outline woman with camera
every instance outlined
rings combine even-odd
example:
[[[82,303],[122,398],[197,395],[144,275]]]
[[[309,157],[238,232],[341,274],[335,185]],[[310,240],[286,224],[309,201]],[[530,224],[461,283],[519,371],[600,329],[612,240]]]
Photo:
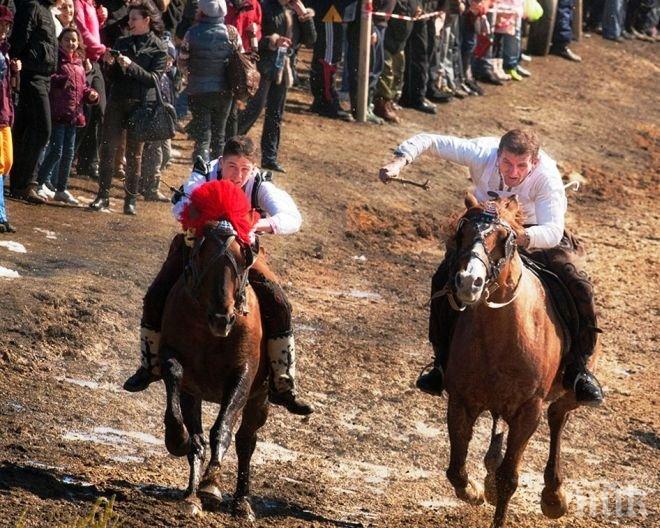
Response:
[[[101,147],[99,177],[99,190],[96,198],[89,206],[95,211],[109,207],[109,192],[114,169],[115,155],[123,139],[124,131],[131,115],[142,103],[157,101],[156,83],[166,68],[167,54],[166,47],[159,37],[163,30],[161,14],[151,0],[137,0],[130,3],[128,24],[130,35],[117,40],[113,49],[106,51],[103,57],[111,87],[103,127],[103,138]],[[141,158],[144,144],[131,137],[130,130],[126,135],[126,168],[124,214],[136,215],[136,198],[139,193],[141,173]]]

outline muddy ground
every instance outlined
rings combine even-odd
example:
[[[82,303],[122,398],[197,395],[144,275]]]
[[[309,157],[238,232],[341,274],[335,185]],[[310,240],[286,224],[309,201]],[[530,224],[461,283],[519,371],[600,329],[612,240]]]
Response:
[[[464,169],[426,156],[409,169],[408,177],[432,180],[432,191],[378,183],[375,172],[398,142],[419,131],[435,130],[463,136],[496,135],[515,125],[535,126],[564,173],[578,172],[587,180],[581,192],[570,194],[569,225],[584,237],[590,250],[589,269],[597,288],[603,351],[599,374],[608,394],[604,407],[575,412],[564,434],[565,487],[572,497],[570,514],[557,522],[543,518],[538,503],[548,446],[548,429],[544,422],[527,449],[520,486],[512,502],[511,526],[525,527],[658,526],[660,470],[658,426],[658,177],[660,166],[660,119],[658,46],[636,42],[619,45],[592,38],[578,47],[586,62],[577,65],[555,58],[534,58],[532,79],[503,88],[487,88],[487,96],[444,105],[436,118],[406,110],[404,125],[375,127],[326,120],[307,113],[309,95],[293,91],[288,103],[281,160],[289,172],[276,180],[293,195],[303,212],[304,226],[298,235],[264,241],[294,305],[301,387],[319,408],[308,421],[274,408],[261,434],[253,465],[253,502],[260,526],[308,526],[467,527],[488,526],[493,512],[491,506],[470,507],[458,502],[444,476],[448,455],[444,400],[421,395],[412,385],[421,367],[431,359],[426,337],[429,280],[442,255],[438,227],[448,213],[459,208],[467,181]],[[0,239],[24,244],[26,254],[0,247],[0,266],[19,272],[20,278],[0,280],[0,526],[14,526],[24,511],[25,526],[61,526],[88,511],[99,496],[117,496],[116,510],[126,526],[235,526],[227,512],[208,513],[194,520],[177,508],[177,495],[187,485],[187,461],[167,455],[163,442],[164,391],[161,384],[135,396],[121,391],[121,383],[138,365],[138,325],[142,295],[163,259],[176,226],[166,204],[140,204],[137,218],[122,216],[120,186],[115,187],[111,214],[95,214],[83,208],[37,207],[9,201],[9,212],[20,233]],[[482,417],[471,447],[469,471],[481,478],[489,423]],[[234,488],[235,457],[232,449],[224,464],[225,493]],[[91,199],[95,184],[73,178],[73,194]],[[165,176],[170,183],[184,179],[189,165],[181,160]],[[186,157],[191,145],[179,137],[174,144]],[[214,406],[204,408],[207,425],[214,417]]]

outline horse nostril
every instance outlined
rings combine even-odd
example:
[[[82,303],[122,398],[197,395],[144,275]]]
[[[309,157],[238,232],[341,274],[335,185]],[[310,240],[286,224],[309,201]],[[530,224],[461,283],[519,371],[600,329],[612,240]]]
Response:
[[[484,283],[483,278],[479,277],[474,281],[474,286],[478,288],[482,287],[483,283]]]
[[[461,286],[461,278],[460,274],[456,274],[455,279],[455,286],[458,288],[462,287]]]

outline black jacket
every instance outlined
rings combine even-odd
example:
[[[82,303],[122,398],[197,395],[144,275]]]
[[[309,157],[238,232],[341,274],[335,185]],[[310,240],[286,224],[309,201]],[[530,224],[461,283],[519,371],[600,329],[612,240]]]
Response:
[[[120,99],[138,101],[152,101],[156,99],[154,72],[159,79],[166,69],[166,59],[167,53],[165,44],[154,33],[150,32],[145,35],[121,37],[115,43],[114,48],[133,61],[125,73],[116,62],[108,69],[108,76],[112,84],[110,97],[114,99]]]
[[[22,61],[22,68],[25,73],[31,73],[49,76],[57,70],[58,46],[54,21],[50,10],[51,2],[44,0],[24,0],[18,3],[14,21],[12,33],[10,37],[11,56]]]
[[[282,36],[286,36],[286,17],[284,9],[278,0],[263,0],[262,5],[262,38],[259,43],[259,53],[260,59],[258,64],[258,68],[261,74],[270,77],[274,77],[276,73],[275,63],[277,58],[277,50],[271,50],[269,46],[270,41],[269,37],[274,34],[278,34]],[[313,17],[304,22],[300,22],[296,13],[291,10],[291,18],[293,22],[291,36],[292,42],[291,49],[295,49],[299,45],[303,45],[307,47],[313,47],[317,37]]]

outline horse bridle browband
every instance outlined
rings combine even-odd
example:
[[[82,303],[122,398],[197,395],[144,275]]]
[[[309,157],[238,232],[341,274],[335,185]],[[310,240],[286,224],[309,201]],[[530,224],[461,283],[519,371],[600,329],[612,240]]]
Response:
[[[248,313],[246,305],[247,300],[246,291],[248,280],[248,275],[252,262],[241,272],[235,257],[229,248],[236,237],[236,232],[229,222],[221,221],[217,228],[213,229],[206,236],[198,238],[193,247],[185,269],[186,279],[190,279],[191,284],[186,280],[186,285],[192,296],[198,303],[199,291],[203,279],[212,267],[222,258],[226,257],[239,281],[234,294],[235,304],[234,313],[243,315]],[[200,270],[197,265],[198,256],[204,241],[207,237],[211,238],[219,244],[220,248],[209,261],[204,269]]]

